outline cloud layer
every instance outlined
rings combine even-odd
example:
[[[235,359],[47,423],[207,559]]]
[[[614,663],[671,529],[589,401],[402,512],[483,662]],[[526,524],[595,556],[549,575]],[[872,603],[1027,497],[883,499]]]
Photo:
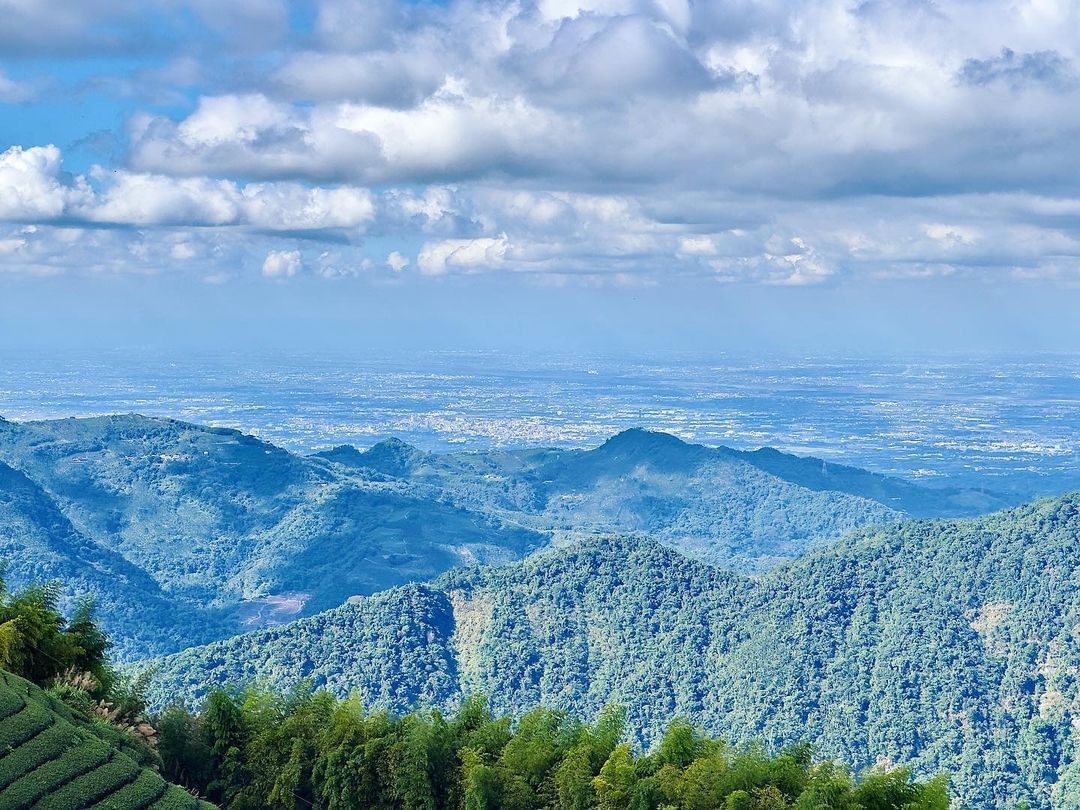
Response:
[[[519,273],[537,277],[655,283],[676,272],[720,281],[794,285],[841,283],[847,278],[952,275],[1076,278],[1080,272],[1080,7],[1071,2],[692,2],[677,0],[458,0],[443,6],[374,0],[317,0],[299,17],[284,3],[245,0],[122,2],[0,2],[0,11],[20,23],[0,35],[13,64],[0,66],[0,103],[34,105],[43,85],[33,65],[60,58],[78,65],[107,48],[137,61],[93,86],[130,89],[133,78],[160,96],[126,113],[120,153],[80,172],[65,173],[62,150],[43,141],[0,145],[0,244],[7,269],[63,272],[55,242],[86,230],[113,269],[165,269],[199,263],[211,279],[244,269],[280,280],[299,275]],[[51,87],[50,94],[88,92],[80,86]],[[148,35],[161,56],[147,64]]]

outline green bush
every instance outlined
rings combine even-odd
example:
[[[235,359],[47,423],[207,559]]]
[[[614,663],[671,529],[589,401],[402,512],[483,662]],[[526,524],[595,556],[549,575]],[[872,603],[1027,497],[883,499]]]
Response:
[[[54,723],[26,743],[0,758],[0,791],[18,779],[56,756],[60,752],[79,742],[79,738],[75,730],[66,724]]]
[[[0,720],[5,719],[21,710],[25,704],[16,691],[9,689],[2,689],[0,692]],[[8,684],[2,673],[0,673],[0,679],[3,679],[4,686]]]
[[[95,768],[107,760],[113,752],[107,746],[97,741],[85,740],[82,744],[69,748],[57,757],[17,780],[0,793],[0,807],[27,807],[78,776]]]
[[[81,810],[90,804],[106,796],[135,779],[141,770],[133,760],[122,756],[114,756],[109,761],[93,770],[78,777],[43,799],[35,806],[35,810]]]
[[[171,784],[163,796],[151,806],[151,810],[197,810],[209,806],[205,803],[200,801],[182,789]]]
[[[166,784],[157,774],[144,768],[135,780],[121,787],[110,795],[102,799],[94,807],[98,810],[132,810],[151,806],[166,791]]]
[[[51,724],[52,716],[47,709],[35,703],[29,703],[22,711],[0,722],[0,754],[5,754],[34,737]]]

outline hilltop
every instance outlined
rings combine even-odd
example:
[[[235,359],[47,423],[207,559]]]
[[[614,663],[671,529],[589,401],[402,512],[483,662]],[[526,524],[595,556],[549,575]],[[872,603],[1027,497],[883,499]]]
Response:
[[[58,577],[97,597],[102,624],[116,640],[118,656],[129,661],[315,613],[408,582],[424,581],[461,565],[507,563],[543,547],[612,532],[647,532],[665,545],[733,570],[757,573],[835,539],[855,528],[897,520],[907,514],[967,514],[997,505],[993,495],[930,489],[863,471],[767,451],[748,453],[688,444],[668,434],[629,430],[591,450],[533,449],[490,453],[430,454],[393,439],[362,452],[346,446],[305,458],[235,430],[130,415],[35,422],[0,422],[0,549],[13,584]]]
[[[305,679],[343,695],[355,689],[368,705],[403,709],[422,704],[451,708],[467,693],[490,694],[496,710],[518,712],[537,704],[559,706],[587,718],[611,701],[628,706],[630,727],[644,744],[656,739],[666,718],[683,713],[710,732],[735,741],[759,738],[776,747],[806,737],[822,753],[866,768],[881,757],[914,764],[921,774],[950,770],[963,797],[977,807],[1000,807],[1024,797],[1035,807],[1066,806],[1080,786],[1074,723],[1080,723],[1080,699],[1075,674],[1080,668],[1077,538],[1080,534],[1080,495],[1071,495],[969,520],[919,520],[870,529],[752,579],[693,560],[642,538],[601,538],[540,554],[511,566],[452,572],[427,585],[408,585],[308,619],[181,653],[161,661],[155,693],[159,701],[182,694],[195,703],[208,685],[257,679],[285,688]]]

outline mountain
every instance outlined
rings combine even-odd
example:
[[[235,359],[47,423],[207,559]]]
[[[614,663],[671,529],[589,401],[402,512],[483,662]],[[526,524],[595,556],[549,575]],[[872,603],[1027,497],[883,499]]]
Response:
[[[408,484],[342,470],[322,461],[300,457],[239,432],[134,416],[27,423],[0,422],[0,549],[9,562],[8,576],[13,586],[44,577],[72,581],[96,596],[103,625],[116,641],[121,659],[174,650],[199,638],[221,638],[244,629],[339,605],[352,595],[367,594],[408,581],[429,578],[456,565],[517,559],[548,540],[545,535],[420,494]]]
[[[11,808],[45,807],[62,808],[99,807],[117,810],[212,810],[214,806],[198,800],[180,787],[166,783],[127,733],[82,717],[38,687],[10,673],[0,671],[0,807]]]
[[[428,580],[457,565],[510,562],[553,542],[561,545],[603,532],[642,532],[699,559],[740,571],[759,572],[863,526],[896,520],[906,514],[964,514],[993,506],[993,496],[929,489],[862,471],[771,452],[747,453],[688,444],[671,435],[640,430],[625,431],[592,450],[533,449],[491,453],[429,454],[392,439],[363,452],[346,446],[310,457],[299,456],[237,431],[130,415],[37,422],[0,422],[0,546],[14,587],[35,578],[59,578],[96,595],[101,619],[123,660],[155,655],[338,606],[351,596],[368,595],[403,583]]]
[[[226,633],[223,618],[211,610],[199,611],[171,598],[148,573],[116,552],[94,542],[78,531],[49,495],[22,473],[0,462],[0,560],[4,564],[3,577],[14,584],[59,580],[65,584],[66,609],[69,613],[79,594],[97,595],[97,614],[104,625],[113,628],[134,628],[154,617],[169,616],[171,621],[154,631],[168,634],[167,638],[159,637],[160,649],[174,649],[219,638]]]
[[[592,450],[533,449],[484,453],[427,454],[396,440],[383,441],[364,453],[344,445],[316,456],[355,471],[386,476],[429,488],[463,507],[498,514],[564,539],[604,532],[643,532],[690,555],[737,570],[759,572],[863,525],[893,521],[901,517],[970,516],[1012,505],[1007,498],[991,493],[957,489],[936,489],[850,467],[787,454],[768,448],[751,452],[689,444],[669,434],[631,428]]]
[[[305,680],[343,695],[355,689],[368,704],[403,709],[422,704],[451,708],[467,693],[489,694],[497,711],[517,712],[542,703],[592,718],[609,701],[627,705],[631,727],[645,744],[656,739],[664,720],[678,713],[730,740],[762,739],[777,746],[808,737],[822,754],[869,767],[879,757],[914,764],[919,773],[952,772],[961,796],[975,807],[1006,807],[1023,798],[1034,807],[1075,807],[1080,789],[1080,601],[1080,495],[1069,495],[974,519],[910,521],[866,530],[753,579],[687,558],[662,545],[639,538],[600,538],[542,553],[510,566],[450,572],[429,585],[410,584],[304,620],[182,652],[160,661],[153,696],[159,702],[182,696],[195,703],[210,685],[256,679],[284,688]]]

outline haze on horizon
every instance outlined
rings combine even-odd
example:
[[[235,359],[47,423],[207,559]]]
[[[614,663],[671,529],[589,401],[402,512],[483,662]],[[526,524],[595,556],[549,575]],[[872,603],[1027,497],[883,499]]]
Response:
[[[1067,0],[1007,2],[690,2],[686,0],[301,0],[0,0],[0,344],[7,348],[103,348],[151,344],[169,348],[461,348],[593,350],[1080,351],[1080,151],[1080,6]]]

